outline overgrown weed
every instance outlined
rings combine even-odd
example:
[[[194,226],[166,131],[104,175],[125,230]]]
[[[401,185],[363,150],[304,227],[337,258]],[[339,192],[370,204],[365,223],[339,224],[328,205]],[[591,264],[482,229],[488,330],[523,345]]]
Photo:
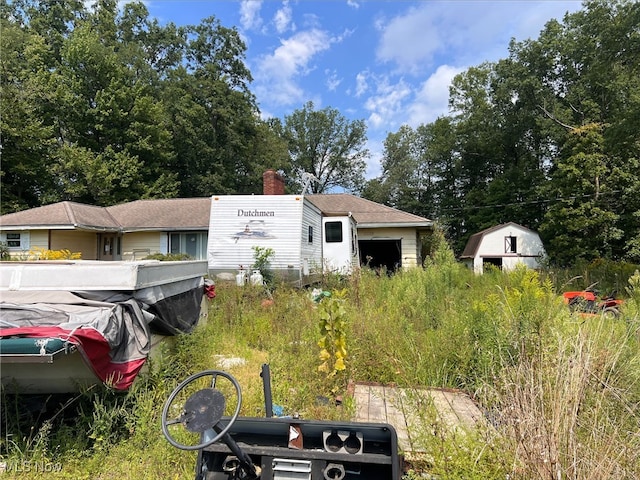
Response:
[[[349,382],[374,382],[410,388],[443,387],[462,389],[478,400],[495,426],[487,430],[451,435],[429,415],[429,407],[420,408],[430,457],[415,462],[413,476],[432,475],[442,478],[534,478],[629,478],[640,477],[635,459],[640,458],[637,411],[640,404],[639,282],[624,284],[631,289],[620,318],[612,322],[596,317],[587,319],[571,315],[563,304],[552,276],[523,269],[510,272],[491,270],[479,277],[454,261],[447,251],[437,249],[424,267],[381,276],[365,268],[348,278],[329,278],[321,288],[332,292],[345,287],[344,329],[347,345],[344,372],[337,382],[319,370],[320,312],[309,291],[278,285],[273,290],[219,283],[207,322],[188,335],[178,337],[174,350],[168,353],[126,393],[92,392],[75,409],[74,424],[63,422],[61,415],[47,425],[45,416],[38,419],[40,429],[31,430],[27,422],[19,422],[23,404],[3,402],[2,461],[46,459],[63,465],[62,472],[51,474],[50,478],[87,479],[193,478],[194,455],[173,449],[161,434],[159,418],[164,401],[172,389],[188,375],[205,369],[225,369],[237,377],[244,391],[243,415],[265,415],[260,368],[264,364],[271,366],[273,402],[286,414],[298,413],[304,418],[348,420],[354,411],[347,392]],[[220,361],[231,357],[243,361],[230,367],[221,367]],[[18,478],[7,472],[3,478]]]

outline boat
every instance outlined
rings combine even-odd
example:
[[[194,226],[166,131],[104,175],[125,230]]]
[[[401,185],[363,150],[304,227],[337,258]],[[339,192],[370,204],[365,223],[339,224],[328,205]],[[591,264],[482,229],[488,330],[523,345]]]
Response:
[[[208,269],[206,261],[163,262],[155,260],[105,262],[74,260],[70,261],[0,262],[0,374],[4,391],[19,393],[76,393],[99,383],[118,390],[127,390],[163,341],[184,333],[190,333],[206,316],[206,291],[210,286],[205,279]]]

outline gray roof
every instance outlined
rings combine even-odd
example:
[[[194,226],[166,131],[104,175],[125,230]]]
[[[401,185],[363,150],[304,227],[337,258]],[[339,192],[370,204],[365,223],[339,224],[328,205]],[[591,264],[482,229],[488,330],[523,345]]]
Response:
[[[105,208],[67,201],[56,203],[21,211],[0,216],[0,224],[1,228],[14,227],[28,227],[34,229],[59,229],[69,228],[110,231],[118,231],[120,226]]]
[[[108,207],[92,206],[66,201],[0,216],[0,227],[4,229],[13,227],[25,229],[71,228],[112,231],[177,230],[207,230],[210,219],[211,196],[200,198],[190,198],[139,200]],[[314,194],[306,197],[326,215],[346,215],[351,213],[360,228],[403,227],[428,228],[432,226],[431,220],[348,194]]]
[[[360,228],[385,226],[392,227],[407,227],[428,228],[432,226],[433,222],[428,219],[349,194],[313,194],[306,197],[326,215],[346,215],[350,212],[358,224]]]
[[[482,242],[483,237],[488,234],[510,226],[519,228],[528,231],[534,231],[514,222],[508,222],[506,223],[490,227],[477,233],[472,235],[467,242],[465,248],[460,257],[461,258],[473,258],[475,257]]]
[[[139,200],[106,208],[122,227],[124,231],[159,230],[203,230],[208,228],[210,221],[211,198],[207,197],[200,198],[187,198],[144,200]]]

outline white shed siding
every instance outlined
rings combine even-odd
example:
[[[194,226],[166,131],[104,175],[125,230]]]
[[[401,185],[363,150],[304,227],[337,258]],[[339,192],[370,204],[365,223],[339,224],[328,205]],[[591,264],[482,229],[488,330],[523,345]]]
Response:
[[[358,240],[401,240],[401,260],[403,268],[417,267],[421,265],[420,258],[420,244],[418,234],[415,229],[403,228],[358,228]]]
[[[483,272],[483,267],[484,259],[489,258],[502,258],[502,268],[505,270],[513,269],[517,264],[523,264],[532,268],[537,268],[540,266],[539,261],[544,254],[544,249],[542,243],[538,234],[534,231],[511,224],[487,234],[483,236],[476,255],[473,261],[473,267],[475,272]],[[506,246],[506,237],[516,237],[516,252],[508,252]]]

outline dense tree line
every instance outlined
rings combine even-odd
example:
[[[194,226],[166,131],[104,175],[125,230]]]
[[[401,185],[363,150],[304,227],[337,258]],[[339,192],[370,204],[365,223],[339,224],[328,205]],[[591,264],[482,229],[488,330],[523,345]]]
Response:
[[[173,24],[159,25],[142,2],[122,5],[115,0],[99,0],[91,6],[79,0],[0,0],[1,59],[0,64],[2,151],[2,214],[62,200],[71,200],[98,205],[109,205],[141,198],[189,197],[234,193],[261,193],[263,172],[270,167],[284,172],[290,189],[300,189],[304,183],[303,173],[312,173],[319,180],[312,185],[313,191],[324,191],[338,184],[352,189],[364,182],[365,130],[363,122],[349,122],[333,108],[316,111],[311,103],[283,120],[263,121],[250,88],[251,74],[244,62],[246,48],[236,28],[223,27],[213,16],[196,25],[180,27]]]
[[[150,18],[143,3],[129,3],[119,12],[116,0],[99,0],[90,11],[81,0],[43,1],[19,0],[1,4],[2,53],[1,70],[2,86],[2,212],[68,199],[102,206],[142,198],[208,195],[212,193],[259,192],[261,175],[266,167],[278,168],[287,160],[286,146],[259,117],[257,107],[249,86],[251,75],[243,62],[245,47],[237,31],[221,26],[215,18],[207,18],[198,26],[178,27],[170,23],[163,27]]]
[[[251,87],[251,74],[244,62],[246,48],[236,28],[223,27],[213,16],[193,26],[160,25],[140,2],[120,6],[116,0],[99,0],[91,6],[79,0],[0,0],[0,101],[2,214],[67,199],[102,206],[143,198],[189,197],[233,193],[260,193],[262,174],[267,167],[284,173],[289,191],[298,192],[305,185],[318,194],[336,187],[439,221],[459,254],[471,233],[511,220],[540,231],[552,261],[562,264],[602,257],[640,262],[640,3],[626,0],[587,0],[580,11],[549,22],[536,40],[512,41],[507,59],[475,66],[455,78],[450,93],[451,114],[415,128],[404,126],[386,137],[381,176],[364,183],[366,128],[363,121],[349,121],[333,108],[316,110],[310,102],[283,119],[262,120]]]
[[[514,221],[540,231],[552,262],[566,265],[581,257],[588,260],[600,257],[640,261],[640,2],[596,0],[585,2],[581,11],[566,15],[563,21],[549,20],[538,39],[511,43],[508,58],[471,68],[456,77],[450,90],[450,114],[418,128],[403,127],[386,138],[381,176],[369,182],[363,193],[367,197],[437,220],[445,227],[458,253],[471,234],[500,223]]]

